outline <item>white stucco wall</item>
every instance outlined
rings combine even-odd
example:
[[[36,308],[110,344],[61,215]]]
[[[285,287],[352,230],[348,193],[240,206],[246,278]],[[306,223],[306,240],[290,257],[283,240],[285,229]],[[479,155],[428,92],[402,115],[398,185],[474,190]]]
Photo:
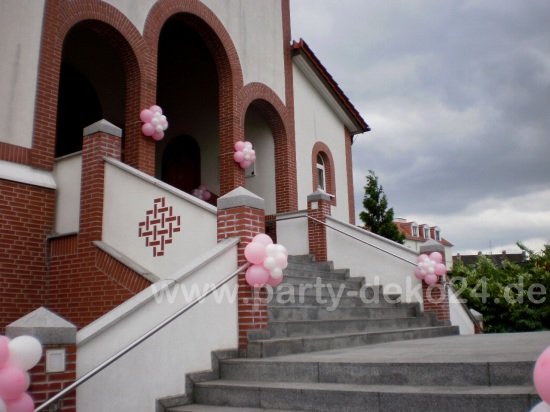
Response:
[[[307,210],[280,214],[277,217],[276,229],[277,233],[277,242],[285,246],[287,248],[289,255],[302,255],[309,254],[308,225]]]
[[[328,259],[334,262],[335,268],[349,268],[352,276],[363,276],[368,285],[384,285],[384,293],[401,293],[403,301],[410,302],[422,302],[422,290],[420,281],[414,275],[418,254],[410,249],[372,233],[327,216],[327,224],[356,237],[375,246],[370,246],[327,227],[327,239]],[[385,253],[380,248],[412,263],[410,263]],[[416,289],[417,293],[413,293]]]
[[[55,216],[55,222],[54,231],[60,234],[64,234],[72,232],[78,232],[79,228],[80,206],[81,182],[82,160],[82,154],[79,152],[58,159],[56,160],[53,174],[57,184]]]
[[[136,263],[160,278],[166,278],[197,256],[213,248],[217,242],[217,217],[216,208],[162,182],[114,160],[109,160],[105,165],[105,194],[104,198],[103,241]],[[152,247],[147,247],[145,237],[139,237],[139,223],[145,221],[147,211],[152,210],[154,206],[154,199],[165,198],[165,205],[173,208],[173,215],[180,215],[180,231],[173,234],[172,243],[165,245],[165,255],[154,257]]]
[[[349,213],[347,177],[344,126],[322,97],[304,75],[298,67],[294,66],[294,85],[295,107],[297,176],[298,184],[298,209],[307,209],[307,196],[314,191],[311,184],[312,178],[311,157],[314,144],[318,141],[325,143],[330,149],[333,157],[336,183],[336,194],[337,205],[332,208],[332,217],[349,223]]]
[[[236,292],[237,284],[234,278],[228,285],[227,291],[235,292],[235,298],[231,299],[216,292],[194,307],[102,372],[88,381],[77,390],[77,408],[79,412],[106,412],[125,411],[148,412],[155,410],[155,399],[185,394],[185,374],[211,369],[211,351],[226,349],[236,349],[238,345],[238,328]],[[189,292],[194,285],[200,293],[229,275],[237,269],[237,239],[227,239],[206,254],[195,259],[186,267],[169,277],[175,281],[160,281],[78,332],[77,337],[77,375],[80,377],[150,330],[190,302],[181,291],[182,284]],[[172,285],[167,289],[175,294],[171,304],[168,298],[160,299],[160,294],[155,295],[162,285]]]
[[[203,0],[202,2],[215,13],[228,32],[236,48],[242,67],[245,85],[252,82],[260,82],[274,90],[281,100],[285,103],[285,86],[284,75],[282,13],[281,0]],[[106,0],[106,2],[114,6],[127,16],[142,34],[148,12],[156,0]]]
[[[40,41],[45,0],[1,0],[0,5],[0,25],[1,29],[0,46],[2,53],[0,60],[0,123],[2,127],[2,133],[0,133],[0,141],[29,148],[32,146],[32,135],[34,120],[36,86],[37,82]]]
[[[452,326],[459,326],[459,333],[462,335],[466,335],[475,334],[475,329],[474,324],[470,318],[464,307],[458,300],[456,293],[453,289],[448,289],[449,297],[449,302],[450,318]]]

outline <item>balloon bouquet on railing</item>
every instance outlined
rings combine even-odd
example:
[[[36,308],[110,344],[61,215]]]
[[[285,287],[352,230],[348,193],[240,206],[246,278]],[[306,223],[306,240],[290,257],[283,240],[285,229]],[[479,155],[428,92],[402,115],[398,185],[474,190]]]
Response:
[[[21,336],[17,337],[12,340],[0,334],[0,412],[30,412],[34,411],[34,402],[31,396],[26,392],[30,385],[30,377],[27,371],[34,367],[40,360],[42,355],[42,347],[39,341],[35,338],[31,336]]]
[[[443,257],[440,252],[432,252],[429,256],[426,254],[421,254],[418,258],[418,264],[415,273],[416,278],[420,280],[424,280],[428,285],[432,285],[438,282],[438,278],[446,274],[447,270],[446,266],[442,263]]]
[[[207,201],[210,200],[211,196],[211,192],[209,191],[205,185],[200,185],[198,188],[193,190],[191,194],[195,197],[201,200]]]
[[[256,158],[256,154],[254,149],[252,143],[245,141],[237,141],[235,145],[234,161],[239,164],[242,169],[245,169],[249,167],[255,162]]]
[[[252,242],[247,245],[244,252],[247,261],[253,264],[246,270],[245,278],[248,284],[255,288],[260,288],[266,285],[273,287],[279,286],[283,279],[283,271],[287,266],[288,253],[285,247],[279,244],[274,244],[271,238],[265,234],[258,234],[253,238]]]

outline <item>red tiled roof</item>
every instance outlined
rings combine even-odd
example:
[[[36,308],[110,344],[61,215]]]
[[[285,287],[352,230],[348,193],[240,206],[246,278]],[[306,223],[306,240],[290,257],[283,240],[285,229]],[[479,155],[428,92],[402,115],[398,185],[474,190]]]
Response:
[[[345,109],[355,121],[361,133],[370,131],[371,129],[345,94],[330,74],[303,39],[300,39],[299,42],[293,41],[291,48],[293,56],[300,54],[305,55],[315,68],[319,75],[323,78],[326,85],[330,87],[334,94],[339,100]]]

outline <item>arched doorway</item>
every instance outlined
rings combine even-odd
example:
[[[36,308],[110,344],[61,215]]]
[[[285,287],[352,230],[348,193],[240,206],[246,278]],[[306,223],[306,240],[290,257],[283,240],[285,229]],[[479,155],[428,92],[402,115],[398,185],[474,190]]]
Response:
[[[104,36],[105,31],[115,31],[104,23],[96,21],[85,21],[74,26],[66,36],[63,47],[59,88],[55,156],[59,157],[82,150],[82,140],[83,128],[101,119],[105,119],[123,129],[125,121],[126,84],[123,65],[117,53]]]
[[[185,192],[190,193],[199,186],[201,185],[201,157],[199,145],[191,136],[178,136],[171,141],[165,149],[162,161],[162,180],[167,183]]]
[[[218,73],[214,59],[206,43],[199,33],[188,23],[189,15],[182,13],[168,19],[163,27],[159,38],[158,61],[157,103],[163,108],[170,124],[164,139],[158,143],[156,162],[157,177],[189,193],[203,183],[214,195],[219,194],[220,181],[219,176],[219,114],[220,110]],[[193,179],[180,179],[180,170],[193,169]],[[192,147],[188,139],[194,140],[196,147]],[[184,165],[178,163],[180,158],[188,164]],[[179,154],[169,153],[173,151],[186,151]],[[187,136],[186,140],[181,136]]]

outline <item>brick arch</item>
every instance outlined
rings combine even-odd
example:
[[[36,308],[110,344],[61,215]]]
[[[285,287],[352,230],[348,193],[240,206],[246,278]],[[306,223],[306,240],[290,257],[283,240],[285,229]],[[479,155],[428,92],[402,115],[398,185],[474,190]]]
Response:
[[[297,183],[295,142],[291,130],[291,121],[289,117],[289,111],[275,92],[267,86],[261,83],[249,83],[239,93],[238,105],[239,111],[238,116],[240,127],[243,131],[247,109],[252,105],[260,110],[264,115],[268,124],[272,131],[275,145],[276,203],[277,214],[297,210]]]
[[[237,98],[238,92],[243,87],[243,76],[238,54],[229,34],[219,19],[208,7],[196,0],[159,0],[152,8],[145,24],[144,37],[150,48],[153,56],[157,57],[159,36],[165,22],[172,17],[177,17],[190,26],[200,35],[209,49],[214,60],[218,74],[220,107],[219,119],[220,135],[220,196],[239,186],[244,186],[244,172],[233,160],[234,144],[244,133],[244,128],[234,120],[237,107],[235,103]],[[154,64],[155,78],[156,76],[156,58]]]
[[[317,161],[317,155],[321,155],[324,161],[325,165],[326,193],[335,196],[331,198],[331,205],[336,206],[336,189],[335,168],[332,154],[329,148],[325,143],[319,141],[314,144],[312,151],[312,188],[315,192],[318,188]]]
[[[123,66],[126,80],[125,149],[127,163],[149,174],[154,174],[154,142],[141,134],[139,121],[135,121],[144,102],[151,102],[154,97],[154,87],[147,67],[150,63],[149,52],[147,45],[136,28],[120,11],[110,5],[98,0],[74,0],[70,2],[61,2],[57,0],[47,0],[45,10],[39,67],[33,142],[31,164],[36,167],[46,169],[53,169],[55,146],[56,123],[57,109],[60,69],[64,41],[70,29],[79,23],[88,25],[105,38],[118,54]]]

